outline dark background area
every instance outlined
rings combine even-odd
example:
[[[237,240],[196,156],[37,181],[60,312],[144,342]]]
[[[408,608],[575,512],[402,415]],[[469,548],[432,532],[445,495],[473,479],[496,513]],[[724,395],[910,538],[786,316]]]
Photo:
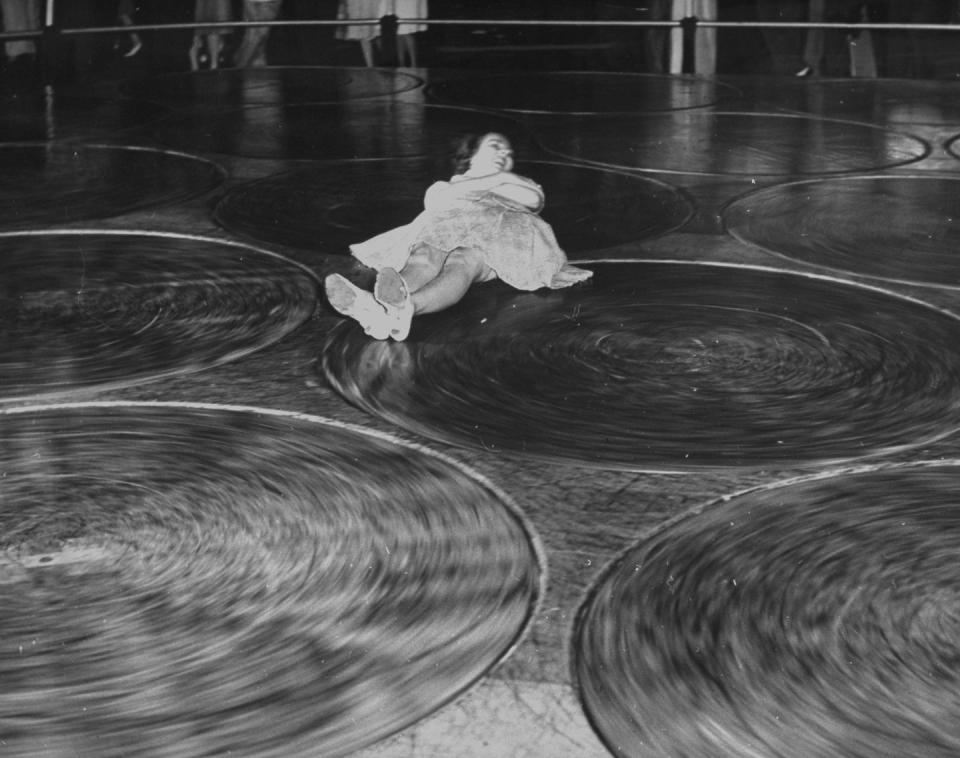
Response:
[[[667,31],[618,27],[497,26],[439,25],[419,34],[420,66],[430,67],[659,72],[663,64],[653,53],[656,35],[665,36]],[[133,58],[125,59],[125,36],[112,34],[62,36],[57,46],[56,77],[61,80],[78,80],[90,75],[124,77],[132,73],[187,69],[191,30],[143,31],[144,48]],[[669,2],[619,0],[431,0],[429,17],[437,19],[646,20],[659,18]],[[960,73],[957,32],[907,32],[890,30],[872,32],[880,77],[956,78]],[[803,30],[737,28],[718,31],[717,74],[790,74],[802,67]],[[358,44],[335,39],[333,26],[276,28],[270,38],[269,58],[271,65],[364,65]],[[959,3],[936,0],[876,0],[866,3],[872,22],[956,23]],[[807,0],[718,0],[720,21],[805,21]],[[57,4],[57,22],[63,29],[117,24],[115,0],[61,0]],[[145,24],[192,22],[194,0],[139,0],[135,22]],[[284,0],[281,19],[335,19],[338,0]],[[828,31],[823,75],[844,76],[849,69],[845,31]],[[828,21],[855,20],[863,3],[840,0],[827,3]],[[241,33],[228,35],[224,57],[228,61]],[[235,0],[236,18],[241,18],[240,0]]]

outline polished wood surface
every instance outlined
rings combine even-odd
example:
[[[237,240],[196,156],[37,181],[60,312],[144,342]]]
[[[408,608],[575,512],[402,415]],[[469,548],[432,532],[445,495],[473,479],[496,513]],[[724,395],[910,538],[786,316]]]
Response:
[[[645,113],[699,108],[716,105],[723,97],[736,93],[736,89],[730,85],[704,78],[670,79],[669,77],[608,72],[519,72],[497,74],[483,73],[431,84],[428,95],[440,102],[523,113],[576,114]]]
[[[14,98],[5,99],[3,115],[0,119],[0,143],[46,141],[73,139],[94,140],[122,134],[125,130],[153,122],[171,113],[170,109],[161,104],[146,101],[111,97],[52,95],[33,91]]]
[[[313,67],[285,67],[277,68],[227,69],[167,72],[122,82],[118,89],[125,97],[173,104],[206,107],[277,104],[333,103],[395,95],[423,87],[424,81],[414,74],[388,69]]]
[[[523,129],[517,121],[503,115],[447,106],[400,103],[382,99],[361,99],[332,104],[301,103],[246,106],[240,108],[196,109],[180,113],[158,123],[152,135],[165,145],[182,150],[190,149],[250,158],[289,160],[381,159],[385,157],[415,157],[427,155],[449,155],[452,143],[462,134],[471,130],[509,132]]]
[[[30,229],[79,221],[107,218],[142,209],[151,209],[202,195],[221,183],[225,177],[223,169],[212,161],[183,153],[147,147],[63,141],[53,139],[40,142],[0,144],[0,230],[15,228]]]
[[[957,253],[960,235],[960,177],[915,175],[861,176],[787,183],[750,193],[731,202],[722,213],[729,233],[742,240],[797,260],[841,272],[851,272],[880,280],[955,288],[960,287],[960,258]]]

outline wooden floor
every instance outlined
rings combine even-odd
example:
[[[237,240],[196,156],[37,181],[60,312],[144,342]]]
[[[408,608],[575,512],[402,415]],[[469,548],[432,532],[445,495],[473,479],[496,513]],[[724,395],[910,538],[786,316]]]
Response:
[[[956,703],[960,607],[957,584],[960,375],[960,82],[731,76],[708,79],[613,73],[319,68],[165,74],[7,99],[0,120],[0,414],[1,599],[10,602],[0,632],[0,738],[17,755],[172,755],[355,755],[370,758],[481,756],[951,756],[960,749]],[[481,286],[452,311],[418,319],[408,343],[373,343],[324,303],[320,282],[331,271],[370,281],[345,247],[413,218],[429,181],[442,177],[449,141],[468,130],[508,132],[517,147],[517,169],[544,184],[548,219],[572,258],[595,270],[595,282],[563,293],[516,293],[497,283]],[[366,569],[381,545],[400,551],[375,583]],[[181,642],[186,655],[166,676],[151,669]],[[832,693],[844,701],[819,732]]]

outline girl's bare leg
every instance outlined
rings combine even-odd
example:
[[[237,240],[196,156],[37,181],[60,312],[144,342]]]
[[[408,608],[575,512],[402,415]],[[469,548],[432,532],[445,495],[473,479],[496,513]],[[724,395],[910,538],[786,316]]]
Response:
[[[412,293],[420,289],[439,275],[443,266],[446,253],[424,245],[413,250],[408,260],[400,272],[408,290]]]
[[[436,249],[428,245],[420,245],[413,249],[403,268],[399,272],[392,268],[380,269],[376,277],[373,293],[375,299],[382,305],[392,322],[390,336],[399,342],[407,338],[415,311],[412,293],[426,286],[440,274],[448,254],[444,251]]]
[[[437,276],[421,287],[410,292],[415,314],[436,312],[451,306],[460,300],[474,283],[490,279],[494,275],[479,252],[471,248],[459,248],[450,253]]]
[[[458,248],[442,259],[443,254],[426,246],[414,251],[401,273],[386,267],[378,272],[374,288],[373,297],[384,309],[390,322],[390,335],[394,340],[403,341],[409,333],[413,317],[419,313],[429,313],[445,309],[461,299],[473,283],[493,278],[494,274],[478,251],[470,248]]]

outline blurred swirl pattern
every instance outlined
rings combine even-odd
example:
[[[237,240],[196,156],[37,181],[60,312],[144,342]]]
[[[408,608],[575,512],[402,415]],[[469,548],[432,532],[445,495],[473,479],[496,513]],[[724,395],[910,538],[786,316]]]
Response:
[[[960,181],[957,177],[910,175],[906,176],[859,176],[787,183],[750,193],[732,201],[722,210],[725,226],[732,236],[794,260],[881,279],[930,286],[960,288],[960,262],[957,251],[960,240]]]
[[[638,261],[587,263],[596,275],[586,284],[559,291],[519,292],[497,282],[477,286],[453,309],[417,318],[406,343],[373,342],[352,322],[337,326],[328,337],[321,364],[329,383],[351,403],[412,432],[450,443],[599,468],[668,471],[715,467],[765,468],[774,465],[815,465],[913,448],[952,433],[960,423],[960,319],[890,292],[830,279],[743,266]]]
[[[343,756],[414,722],[466,688],[508,652],[520,636],[539,596],[541,565],[531,534],[510,503],[469,470],[419,448],[317,418],[255,409],[166,404],[40,406],[0,413],[0,678],[0,742],[5,756],[67,755],[80,757],[233,755],[240,756]]]
[[[957,555],[960,551],[959,462],[925,466],[856,471],[766,488],[714,503],[649,535],[611,565],[593,589],[578,616],[572,658],[583,701],[597,731],[616,755],[667,758],[839,758],[948,758],[960,754],[960,589]]]
[[[107,218],[139,210],[171,204],[201,195],[219,185],[226,178],[223,169],[210,161],[180,153],[137,147],[48,142],[0,144],[0,228],[24,228],[56,225],[74,221]]]
[[[290,260],[254,248],[208,238],[164,234],[66,231],[22,234],[0,234],[0,401],[54,395],[77,390],[128,385],[174,374],[196,371],[243,356],[282,338],[306,321],[316,308],[317,281],[309,271]]]

